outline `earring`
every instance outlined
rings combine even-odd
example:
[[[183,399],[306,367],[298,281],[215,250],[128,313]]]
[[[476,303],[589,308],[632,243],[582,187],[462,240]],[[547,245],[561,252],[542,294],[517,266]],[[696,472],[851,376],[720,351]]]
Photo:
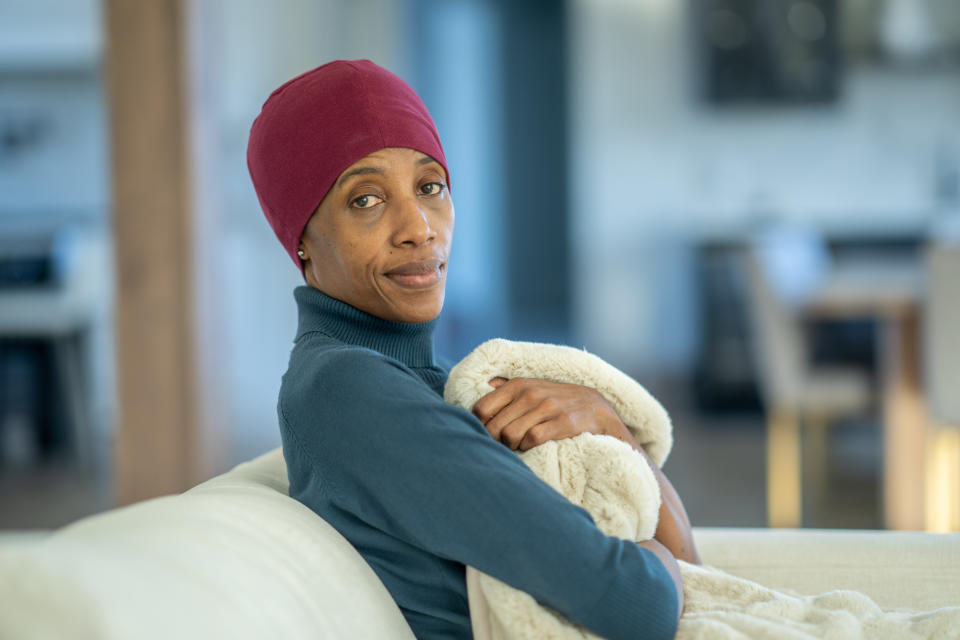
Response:
[[[305,253],[303,249],[299,249],[297,252],[297,255],[302,259],[304,259],[305,255]]]

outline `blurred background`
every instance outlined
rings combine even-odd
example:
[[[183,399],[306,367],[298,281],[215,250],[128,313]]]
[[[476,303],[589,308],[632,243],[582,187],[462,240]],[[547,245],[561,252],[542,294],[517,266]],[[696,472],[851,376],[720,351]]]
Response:
[[[458,217],[446,304],[436,341],[441,354],[456,361],[486,337],[507,337],[584,346],[638,379],[660,398],[674,419],[676,445],[665,467],[697,525],[786,526],[960,530],[960,3],[950,0],[185,0],[0,0],[0,529],[44,528],[151,495],[180,490],[279,445],[275,401],[297,324],[292,290],[301,280],[262,216],[245,164],[249,127],[272,88],[332,58],[369,58],[405,78],[427,102],[447,150]]]

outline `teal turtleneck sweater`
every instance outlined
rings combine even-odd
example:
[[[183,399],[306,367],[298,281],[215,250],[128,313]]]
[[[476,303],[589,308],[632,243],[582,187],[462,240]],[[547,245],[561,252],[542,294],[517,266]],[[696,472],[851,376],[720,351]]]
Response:
[[[480,421],[468,411],[445,403],[441,396],[448,372],[436,364],[432,348],[433,321],[416,325],[381,320],[305,285],[294,292],[299,309],[299,326],[278,403],[284,455],[289,469],[290,493],[341,532],[368,562],[394,598],[418,638],[471,638],[464,565],[468,564],[534,596],[539,601],[605,638],[672,638],[676,628],[677,598],[668,572],[652,553],[630,542],[604,536],[584,509],[576,507],[533,474],[511,450],[491,438]]]

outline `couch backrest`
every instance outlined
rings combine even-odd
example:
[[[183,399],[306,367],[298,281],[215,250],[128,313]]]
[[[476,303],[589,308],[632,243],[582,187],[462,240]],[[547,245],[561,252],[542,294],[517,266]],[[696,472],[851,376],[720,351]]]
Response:
[[[286,468],[279,448],[179,495],[162,497],[86,518],[40,539],[0,548],[0,638],[126,639],[131,638],[342,638],[413,639],[413,634],[385,587],[353,547],[327,523],[287,494]]]

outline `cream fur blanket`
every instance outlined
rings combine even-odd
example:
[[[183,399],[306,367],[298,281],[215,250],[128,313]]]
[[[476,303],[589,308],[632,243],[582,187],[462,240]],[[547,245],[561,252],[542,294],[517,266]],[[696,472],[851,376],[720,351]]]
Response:
[[[833,591],[815,597],[776,591],[712,568],[681,563],[686,603],[677,634],[677,639],[726,639],[761,638],[778,639],[937,639],[960,638],[960,606],[926,612],[883,611],[865,595],[850,591]],[[661,467],[672,447],[672,429],[667,412],[645,389],[629,377],[592,354],[567,347],[493,339],[481,345],[451,370],[444,399],[468,410],[492,388],[487,382],[494,377],[526,377],[586,385],[601,392],[651,457]],[[628,445],[612,437],[583,434],[567,440],[552,441],[519,454],[524,463],[561,494],[586,509],[606,534],[638,541],[653,537],[661,498],[655,477],[643,458]],[[596,636],[536,602],[531,596],[467,566],[467,588],[475,640],[579,640]]]

